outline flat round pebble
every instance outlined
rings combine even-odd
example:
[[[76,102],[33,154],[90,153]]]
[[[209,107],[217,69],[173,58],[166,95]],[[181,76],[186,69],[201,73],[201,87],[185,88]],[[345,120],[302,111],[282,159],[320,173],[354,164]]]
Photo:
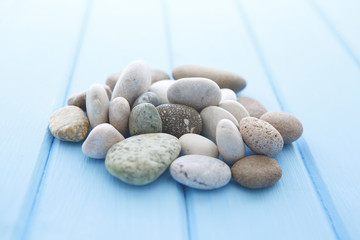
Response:
[[[128,128],[128,124],[130,113],[130,108],[129,104],[126,99],[121,97],[117,97],[111,101],[109,109],[109,120],[110,124],[116,128],[123,136],[128,136],[129,129]]]
[[[170,166],[170,171],[171,175],[176,181],[189,187],[199,189],[206,190],[210,190],[219,188],[225,186],[230,181],[231,177],[231,171],[229,167],[222,161],[218,159],[206,156],[198,155],[187,155],[176,159]]]
[[[222,88],[221,91],[222,96],[221,99],[220,103],[225,100],[232,100],[236,101],[237,99],[236,94],[233,90],[226,88]]]
[[[160,116],[155,106],[149,103],[143,103],[138,105],[131,111],[129,119],[129,131],[131,136],[136,135],[150,133],[161,133],[162,131],[162,121]]]
[[[173,160],[176,159],[180,152],[181,146],[179,140],[172,135],[161,133],[157,133],[155,134],[146,134],[130,137],[112,146],[107,153],[105,163],[106,169],[114,176],[127,183],[137,185],[144,185],[152,182],[158,178],[168,167]]]
[[[99,84],[94,84],[89,87],[89,88],[86,94],[86,105],[87,113],[91,127],[94,128],[98,125],[102,123],[108,123],[109,108],[110,102],[109,104],[109,99],[103,86]]]
[[[205,107],[218,105],[221,99],[221,92],[219,87],[216,83],[209,79],[203,78],[184,78],[178,80],[168,88],[167,97],[170,103],[181,104],[195,108],[197,111],[201,111]]]
[[[159,100],[159,104],[165,104],[169,103],[169,101],[167,97],[167,94],[168,88],[176,81],[172,80],[161,80],[154,83],[150,86],[149,91],[154,93],[158,96]]]
[[[169,75],[164,71],[160,69],[154,68],[152,70],[151,68],[152,75],[151,82],[154,83],[161,80],[166,80],[170,79]]]
[[[253,117],[260,118],[263,114],[267,112],[266,108],[258,101],[250,97],[241,96],[236,100],[243,105],[246,109],[252,118]]]
[[[200,134],[202,130],[202,121],[199,113],[193,108],[184,105],[176,104],[163,104],[159,106],[158,105],[157,109],[160,115],[162,122],[162,132],[170,134],[179,138],[184,134],[191,133]]]
[[[133,104],[132,108],[133,108],[138,105],[142,103],[150,103],[154,105],[155,107],[159,105],[160,104],[158,96],[155,93],[151,92],[145,92],[138,97]]]
[[[294,116],[288,113],[282,112],[268,112],[263,115],[262,115],[260,119],[265,121],[269,123],[279,131],[284,141],[284,144],[288,144],[293,142],[295,141],[302,135],[303,131],[303,127],[301,122]]]
[[[219,151],[224,161],[229,164],[233,164],[237,161],[245,156],[245,145],[243,141],[242,137],[238,129],[233,122],[227,119],[221,119],[217,125],[216,130],[216,143]]]
[[[80,107],[83,111],[86,111],[86,92],[88,91],[84,91],[76,93],[75,93],[70,96],[67,101],[67,104],[70,105],[76,106]],[[112,93],[110,88],[109,87],[104,85],[104,88],[107,94],[109,99],[111,98],[111,93]]]
[[[82,152],[87,156],[91,158],[100,159],[104,159],[108,150],[116,143],[120,142],[120,141],[124,140],[124,137],[111,125],[107,123],[102,123],[104,124],[97,125],[90,133],[84,142],[82,146]]]
[[[234,123],[237,127],[239,126],[238,122],[234,116],[229,112],[222,108],[215,106],[211,106],[202,110],[200,114],[201,118],[203,122],[203,132],[202,130],[203,135],[209,139],[214,142],[216,141],[216,129],[218,122],[222,119],[228,119]]]
[[[220,107],[226,110],[232,114],[237,120],[240,124],[240,122],[243,118],[248,117],[250,116],[248,112],[245,107],[238,102],[236,101],[230,100],[226,100],[221,102],[220,101],[219,107]]]
[[[254,155],[243,158],[235,163],[231,168],[232,176],[236,182],[245,187],[253,189],[262,188],[268,187],[274,184],[281,178],[282,174],[282,170],[280,166],[275,159],[266,156],[260,155]]]
[[[236,92],[240,91],[246,87],[246,81],[242,77],[235,73],[220,69],[209,67],[197,65],[191,65],[182,65],[175,67],[173,71],[173,75],[174,79],[186,78],[191,77],[199,77],[208,78],[214,81],[218,84],[220,88],[227,88],[231,89]]]
[[[61,108],[53,113],[50,118],[49,123],[49,129],[53,136],[63,141],[78,142],[83,140],[87,136],[89,129],[89,123],[88,119],[82,109],[78,107],[74,106],[67,106],[62,108]]]
[[[243,139],[246,144],[253,152],[257,154],[261,154],[269,156],[274,156],[281,152],[283,145],[283,139],[278,131],[269,123],[254,117],[246,117],[241,120],[240,125],[240,132]]]
[[[179,139],[179,140],[181,144],[181,153],[184,155],[202,155],[211,157],[216,158],[218,158],[219,154],[218,149],[215,143],[204,137],[200,135],[196,134],[195,134],[190,133],[182,135]]]
[[[106,85],[110,87],[111,90],[113,90],[121,74],[121,72],[117,72],[112,74],[106,79]]]

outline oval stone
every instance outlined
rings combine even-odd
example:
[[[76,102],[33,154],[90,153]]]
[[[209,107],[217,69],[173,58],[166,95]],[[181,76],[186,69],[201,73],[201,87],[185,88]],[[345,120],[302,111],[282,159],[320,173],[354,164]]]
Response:
[[[103,86],[99,84],[95,84],[91,85],[86,94],[86,105],[87,113],[91,127],[94,128],[98,125],[102,123],[108,123],[109,108],[110,102],[109,104],[109,99]]]
[[[67,101],[67,104],[70,105],[76,106],[80,107],[83,111],[86,111],[86,92],[88,91],[84,91],[76,93],[75,93],[70,96]],[[111,90],[108,86],[104,85],[104,88],[106,92],[109,99],[111,98],[111,94],[112,94]]]
[[[150,87],[149,91],[154,93],[158,96],[159,100],[159,104],[165,104],[169,103],[169,101],[167,97],[167,94],[168,88],[176,81],[172,80],[160,80],[160,81],[153,83]]]
[[[263,114],[267,112],[266,108],[259,102],[253,98],[242,96],[237,99],[237,101],[245,107],[251,117],[253,117],[260,118]]]
[[[111,125],[107,123],[102,123],[104,124],[97,125],[90,133],[84,142],[82,146],[82,152],[87,156],[91,158],[100,159],[104,159],[108,150],[109,150],[111,146],[120,141],[124,140],[124,137]]]
[[[129,64],[122,72],[113,90],[112,99],[114,99],[117,97],[124,97],[128,101],[130,106],[131,106],[138,96],[145,92],[149,89],[151,82],[151,70],[148,64],[144,61],[136,61]]]
[[[112,74],[106,79],[106,85],[110,87],[111,90],[113,90],[121,74],[121,72],[117,72]]]
[[[237,120],[239,124],[241,120],[246,117],[249,117],[249,114],[245,107],[238,102],[237,101],[229,100],[225,100],[220,103],[219,106],[220,107],[230,112]]]
[[[209,139],[214,142],[216,141],[216,128],[219,121],[223,119],[228,119],[231,121],[238,127],[239,125],[235,117],[229,112],[222,108],[215,106],[211,106],[202,110],[200,114],[203,124],[203,132],[202,130],[203,135]]]
[[[221,90],[222,96],[220,102],[220,103],[226,100],[232,100],[236,101],[237,99],[236,94],[233,90],[226,88],[222,88]]]
[[[130,137],[112,146],[107,153],[105,163],[106,169],[114,176],[127,183],[137,185],[144,185],[152,182],[158,178],[168,167],[173,160],[176,159],[180,152],[181,146],[179,140],[172,135],[161,133],[157,133],[155,134],[146,134]]]
[[[247,146],[255,153],[270,156],[274,156],[281,152],[283,145],[283,139],[278,131],[269,123],[259,119],[252,117],[246,117],[241,120],[240,125],[240,132]]]
[[[167,96],[170,103],[186,105],[194,108],[198,111],[200,111],[204,108],[210,106],[214,106],[218,105],[221,99],[221,93],[220,89],[217,84],[209,79],[203,78],[183,78],[178,80],[168,88]]]
[[[182,135],[179,139],[179,140],[181,144],[181,153],[184,155],[202,155],[211,157],[218,158],[219,154],[218,149],[215,143],[204,137],[200,135],[196,134],[189,133]]]
[[[157,109],[160,115],[162,122],[162,132],[170,134],[179,138],[184,134],[191,133],[200,134],[202,130],[202,121],[199,113],[193,108],[184,105],[176,104],[163,104],[159,106],[158,105]]]
[[[245,156],[245,146],[241,135],[238,129],[233,122],[227,119],[221,119],[217,125],[216,130],[216,142],[217,146],[222,158],[225,162],[229,164],[233,164],[237,161]]]
[[[129,131],[131,136],[140,134],[153,133],[161,133],[162,131],[162,121],[158,112],[155,106],[149,103],[143,103],[138,105],[131,111],[129,119]]]
[[[159,99],[157,95],[155,93],[151,92],[146,92],[142,94],[135,100],[135,101],[132,107],[133,108],[138,105],[142,103],[150,103],[154,105],[155,107],[159,105]]]
[[[151,68],[152,75],[151,82],[154,83],[161,80],[166,80],[170,79],[169,75],[164,71],[160,69],[153,68],[152,70]]]
[[[234,164],[231,169],[232,176],[236,182],[245,187],[255,189],[268,187],[274,184],[281,178],[282,174],[282,170],[280,166],[275,159],[266,156],[260,155],[253,155],[241,159]]]
[[[173,71],[173,75],[174,79],[186,78],[191,77],[199,77],[208,78],[212,80],[217,83],[220,88],[227,88],[231,89],[236,92],[240,91],[246,87],[246,81],[242,77],[235,73],[220,69],[209,67],[197,65],[192,65],[188,64],[186,65],[182,65],[175,67]]]
[[[177,159],[171,164],[170,169],[171,176],[178,182],[187,186],[198,189],[207,190],[216,189],[224,186],[230,181],[231,177],[231,171],[229,167],[222,161],[218,159],[206,156],[198,155],[187,155],[181,157]]]
[[[78,107],[74,106],[67,106],[62,108],[61,108],[53,113],[50,118],[49,123],[49,129],[53,136],[63,141],[78,142],[83,140],[87,136],[89,129],[89,123],[88,119],[82,109]]]
[[[129,133],[128,126],[129,119],[130,113],[130,107],[126,99],[121,97],[117,97],[111,101],[109,109],[109,120],[110,124],[116,128],[124,137],[128,136],[128,131]]]
[[[295,141],[302,135],[303,131],[303,127],[301,122],[294,116],[288,113],[282,112],[268,112],[263,115],[262,115],[260,119],[265,121],[269,123],[278,130],[282,137],[284,141],[284,144],[288,144],[293,142]]]

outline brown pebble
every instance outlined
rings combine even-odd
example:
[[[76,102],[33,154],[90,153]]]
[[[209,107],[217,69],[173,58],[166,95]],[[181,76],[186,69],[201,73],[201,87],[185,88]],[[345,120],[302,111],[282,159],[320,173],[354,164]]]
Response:
[[[253,117],[260,118],[263,114],[267,112],[266,108],[259,102],[253,98],[242,96],[237,99],[237,101],[241,103],[246,109],[252,118]]]

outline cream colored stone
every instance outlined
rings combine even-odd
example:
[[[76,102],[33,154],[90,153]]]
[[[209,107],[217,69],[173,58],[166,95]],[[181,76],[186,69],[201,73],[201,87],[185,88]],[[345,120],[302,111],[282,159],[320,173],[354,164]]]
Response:
[[[129,135],[128,126],[128,122],[130,114],[130,108],[129,104],[126,99],[121,97],[117,97],[111,101],[109,109],[109,121],[112,126],[113,126],[125,137]]]
[[[161,104],[165,104],[169,103],[169,101],[167,97],[167,94],[168,88],[176,81],[172,80],[161,80],[156,82],[151,85],[149,91],[154,93],[158,96],[160,105]]]
[[[222,88],[221,91],[222,96],[221,99],[220,103],[226,100],[232,100],[236,101],[237,100],[236,93],[232,90],[228,88]]]
[[[86,94],[86,105],[87,113],[90,123],[91,127],[94,128],[98,125],[102,123],[108,123],[109,107],[109,99],[103,85],[98,84],[94,84],[92,85],[91,85]]]
[[[227,100],[220,102],[219,107],[220,107],[230,112],[237,120],[239,124],[242,118],[243,119],[245,117],[249,117],[249,114],[245,107],[238,102],[236,101],[230,100]]]
[[[218,149],[215,143],[204,137],[200,135],[191,133],[190,133],[182,135],[179,139],[179,140],[181,144],[181,151],[183,155],[202,155],[211,157],[218,158],[219,154]]]
[[[83,111],[86,111],[86,92],[88,91],[84,91],[76,93],[75,93],[70,96],[67,101],[67,104],[70,105],[76,106],[80,107]],[[104,88],[106,92],[109,99],[111,98],[111,90],[108,86],[104,85]]]
[[[166,80],[170,79],[169,75],[164,71],[160,69],[154,68],[151,69],[152,75],[151,82],[154,83],[161,80]]]
[[[121,74],[121,72],[117,72],[112,74],[107,78],[106,83],[106,85],[110,87],[111,90],[113,90]]]

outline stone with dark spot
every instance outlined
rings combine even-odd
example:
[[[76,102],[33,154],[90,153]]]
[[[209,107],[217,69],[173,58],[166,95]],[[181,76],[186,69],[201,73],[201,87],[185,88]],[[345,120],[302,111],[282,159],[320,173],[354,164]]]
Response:
[[[158,112],[156,108],[153,104],[149,103],[143,103],[138,105],[131,111],[129,119],[129,131],[131,136],[140,134],[151,133],[161,133],[162,131],[162,121]]]
[[[200,134],[202,130],[202,120],[199,113],[193,108],[188,106],[177,104],[163,104],[159,106],[158,105],[157,109],[160,115],[162,122],[162,132],[170,134],[179,138],[184,134],[191,133]]]

